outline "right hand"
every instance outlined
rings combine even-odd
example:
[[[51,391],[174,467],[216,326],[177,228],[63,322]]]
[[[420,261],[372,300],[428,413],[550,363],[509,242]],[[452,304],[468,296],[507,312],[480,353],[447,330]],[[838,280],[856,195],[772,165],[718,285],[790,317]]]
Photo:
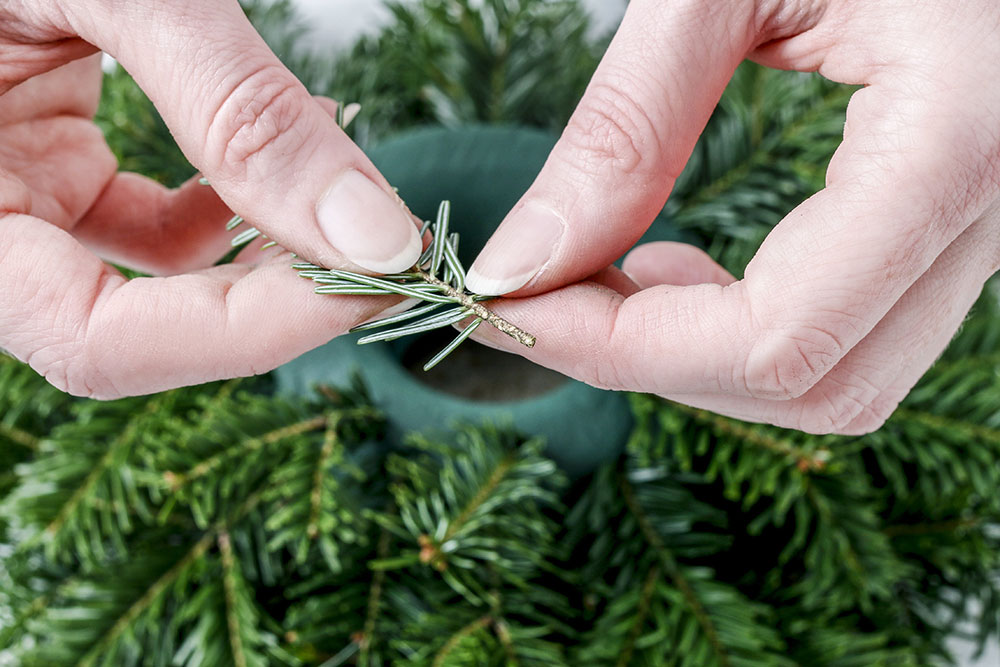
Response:
[[[632,0],[618,32],[569,125],[534,183],[469,270],[467,285],[476,292],[524,297],[497,304],[498,313],[539,337],[530,351],[481,326],[475,336],[590,384],[652,393],[731,416],[821,433],[863,434],[879,428],[941,352],[1000,263],[1000,8],[996,0],[946,0],[858,2],[850,0]],[[623,293],[577,282],[608,266],[640,237],[662,206],[735,68],[746,56],[780,68],[820,72],[833,80],[865,86],[850,101],[844,138],[829,167],[826,188],[794,209],[768,236],[739,282],[699,251],[674,244],[656,244],[635,249],[624,267],[642,290]]]

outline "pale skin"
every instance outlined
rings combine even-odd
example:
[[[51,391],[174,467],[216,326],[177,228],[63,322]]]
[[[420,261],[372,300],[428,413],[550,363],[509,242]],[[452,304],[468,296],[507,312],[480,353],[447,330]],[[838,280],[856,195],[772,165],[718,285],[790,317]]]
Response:
[[[330,100],[314,99],[265,46],[234,0],[25,0],[0,2],[0,287],[0,347],[35,368],[57,387],[77,395],[106,399],[267,371],[326,341],[393,304],[392,298],[323,299],[291,269],[289,255],[248,250],[234,265],[210,268],[229,249],[225,223],[235,209],[275,240],[309,260],[329,266],[374,272],[400,271],[412,265],[422,250],[414,222],[381,176],[330,116],[337,106]],[[117,57],[151,97],[191,162],[212,182],[212,189],[198,184],[195,178],[175,192],[133,174],[117,173],[116,162],[91,119],[99,101],[101,74],[98,47]],[[128,282],[102,258],[162,276]],[[363,212],[379,211],[372,223]]]
[[[864,433],[878,428],[942,350],[1000,260],[1000,8],[993,0],[923,2],[635,0],[575,116],[538,179],[472,269],[473,289],[522,297],[498,302],[495,311],[538,337],[530,351],[481,326],[475,336],[596,386],[649,392],[732,416],[815,432]],[[251,250],[234,266],[207,268],[227,247],[221,228],[233,209],[302,258],[329,266],[384,272],[408,268],[421,249],[412,221],[391,199],[389,186],[329,117],[331,102],[313,99],[272,56],[231,1],[24,0],[0,3],[0,300],[0,347],[27,361],[61,389],[106,399],[267,370],[327,340],[393,303],[375,298],[320,299],[287,266],[287,256],[263,257]],[[623,275],[602,270],[636,241],[662,205],[732,71],[744,57],[786,69],[816,70],[832,80],[868,85],[852,99],[843,143],[829,168],[827,188],[795,209],[768,238],[739,282],[693,247],[657,243],[631,252]],[[91,122],[99,90],[96,47],[115,55],[150,95],[193,164],[212,181],[215,193],[192,182],[174,193],[133,175],[117,174],[113,158]],[[98,257],[168,276],[127,282]]]
[[[524,351],[481,327],[475,337],[597,386],[647,392],[735,417],[820,433],[864,434],[880,427],[950,340],[988,279],[1000,266],[1000,5],[993,0],[911,2],[831,0],[716,2],[709,0],[633,0],[613,43],[573,119],[536,182],[506,220],[470,271],[471,288],[524,298],[502,302],[494,310],[538,336],[536,348]],[[866,85],[850,101],[844,139],[830,166],[825,189],[796,208],[772,231],[739,282],[695,248],[655,243],[630,252],[623,269],[635,285],[622,280],[579,283],[631,247],[663,203],[734,68],[745,56],[777,68],[814,71],[839,82]]]

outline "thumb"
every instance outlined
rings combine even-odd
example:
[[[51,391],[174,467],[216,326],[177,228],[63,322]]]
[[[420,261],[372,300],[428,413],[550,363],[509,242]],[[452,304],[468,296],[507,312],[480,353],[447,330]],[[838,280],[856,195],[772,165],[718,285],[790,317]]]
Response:
[[[73,30],[117,58],[154,102],[187,157],[206,176],[225,203],[273,239],[311,261],[328,266],[356,266],[372,272],[388,273],[408,269],[418,258],[422,248],[414,220],[384,178],[301,83],[280,62],[249,23],[236,0],[174,0],[170,2],[134,3],[101,0],[85,3],[87,12],[67,7]]]
[[[753,43],[754,2],[715,3],[710,0],[634,0],[578,107],[534,184],[512,211],[470,269],[467,284],[474,291],[495,296],[527,288],[524,293],[537,293],[579,280],[614,261],[638,240],[662,207],[733,71]]]

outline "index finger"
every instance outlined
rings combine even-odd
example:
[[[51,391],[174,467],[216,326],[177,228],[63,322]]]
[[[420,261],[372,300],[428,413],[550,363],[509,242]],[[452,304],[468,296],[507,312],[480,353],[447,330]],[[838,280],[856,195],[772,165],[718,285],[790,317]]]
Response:
[[[129,281],[90,253],[65,232],[29,215],[9,214],[0,218],[0,346],[31,366],[59,388],[73,394],[102,399],[149,393],[180,386],[265,372],[325,342],[390,305],[393,300],[379,297],[321,298],[313,294],[311,284],[289,270],[287,254],[255,267],[242,263],[166,278],[142,278]]]

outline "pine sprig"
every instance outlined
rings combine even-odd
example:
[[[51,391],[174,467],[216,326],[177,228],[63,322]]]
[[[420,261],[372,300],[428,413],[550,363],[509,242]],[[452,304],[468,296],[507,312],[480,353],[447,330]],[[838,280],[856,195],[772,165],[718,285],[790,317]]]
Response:
[[[424,371],[436,366],[485,322],[530,349],[536,342],[535,337],[486,308],[482,302],[491,298],[465,289],[466,272],[458,257],[459,234],[449,232],[450,202],[442,201],[435,221],[425,223],[421,236],[430,230],[434,239],[413,268],[405,273],[374,277],[342,270],[330,270],[308,263],[294,264],[300,276],[314,281],[318,285],[315,289],[316,294],[351,295],[398,295],[418,300],[416,304],[405,312],[356,326],[352,332],[380,329],[384,330],[359,338],[359,344],[393,340],[453,325],[470,318],[474,318],[452,342],[425,364]],[[422,306],[418,302],[430,302]]]
[[[472,318],[456,338],[423,366],[424,371],[430,371],[473,334],[482,323],[486,322],[526,347],[534,347],[535,337],[486,308],[482,302],[494,297],[476,294],[466,289],[466,271],[458,256],[459,233],[449,233],[451,203],[447,200],[441,202],[435,222],[426,221],[419,235],[422,239],[430,229],[433,240],[412,268],[407,272],[376,277],[344,270],[328,269],[309,263],[298,263],[293,265],[301,277],[313,280],[318,285],[314,291],[323,295],[405,296],[418,302],[404,312],[362,324],[352,329],[351,333],[392,326],[392,328],[361,337],[358,344],[389,341],[454,325],[466,319]],[[336,121],[344,131],[361,110],[360,104],[338,105]],[[233,247],[242,246],[258,238],[267,240],[267,236],[254,226],[236,235],[231,242]],[[226,225],[227,231],[234,231],[246,221],[237,213]],[[274,240],[268,240],[259,250],[278,246]],[[207,179],[201,178],[201,185],[211,185]],[[430,305],[417,307],[423,301]],[[403,326],[393,326],[404,322]]]

